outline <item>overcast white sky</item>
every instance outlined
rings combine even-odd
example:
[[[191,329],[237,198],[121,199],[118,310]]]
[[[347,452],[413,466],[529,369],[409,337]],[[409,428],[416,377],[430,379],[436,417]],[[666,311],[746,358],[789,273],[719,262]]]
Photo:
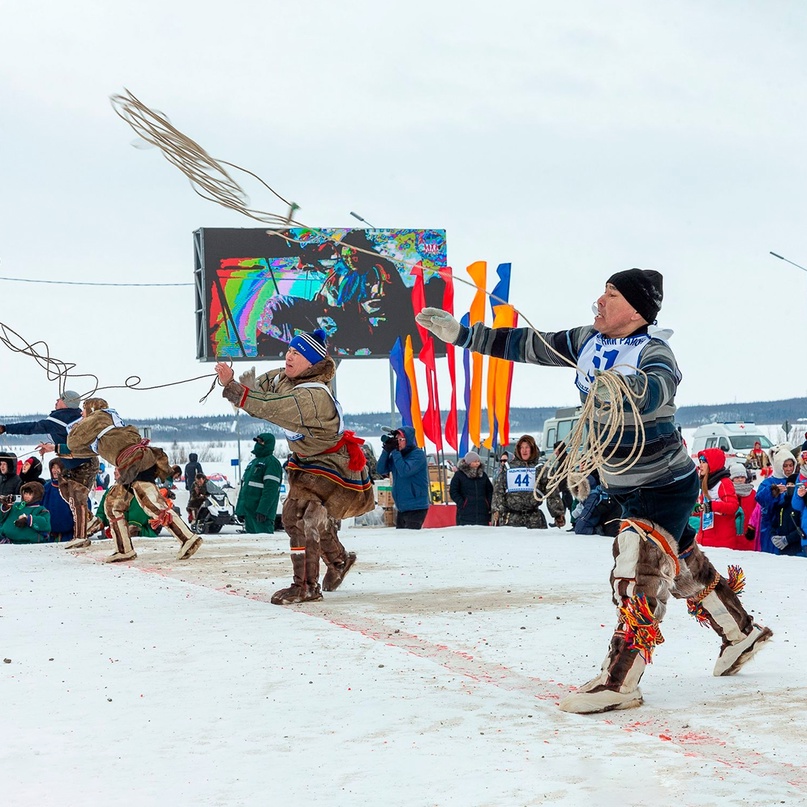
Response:
[[[658,323],[676,330],[672,342],[684,375],[678,405],[807,395],[795,352],[807,290],[807,273],[769,256],[769,249],[807,266],[804,232],[805,160],[805,10],[802,2],[677,2],[674,8],[648,2],[430,2],[383,3],[364,1],[180,3],[176,0],[5,4],[0,37],[0,276],[104,282],[191,282],[192,232],[199,227],[253,226],[254,222],[196,197],[185,178],[156,152],[133,149],[134,132],[114,114],[107,97],[127,87],[217,157],[249,168],[301,206],[299,219],[314,226],[353,226],[352,209],[377,226],[446,228],[450,262],[458,273],[474,260],[513,262],[512,301],[538,328],[552,330],[590,322],[590,307],[610,273],[635,265],[664,272],[666,301]],[[47,285],[0,281],[0,321],[110,386],[138,374],[147,386],[196,376],[213,368],[196,362],[192,287],[132,289]],[[51,407],[57,387],[34,361],[0,348],[0,413],[26,413]],[[110,402],[130,417],[230,412],[218,395],[198,404],[209,384],[203,381],[155,392],[107,392]],[[347,411],[383,410],[390,405],[387,363],[355,361],[340,368],[339,396]],[[515,377],[512,405],[564,405],[575,402],[571,371],[519,367]],[[248,187],[255,207],[282,213],[269,195]],[[461,290],[457,307],[467,306],[471,293]]]

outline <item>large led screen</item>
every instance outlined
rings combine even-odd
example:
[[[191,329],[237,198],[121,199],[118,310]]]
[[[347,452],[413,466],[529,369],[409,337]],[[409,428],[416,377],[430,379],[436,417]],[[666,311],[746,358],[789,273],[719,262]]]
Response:
[[[441,307],[445,283],[437,271],[446,267],[446,238],[444,230],[384,229],[317,229],[294,228],[285,230],[204,228],[194,232],[197,270],[197,353],[199,359],[281,358],[295,333],[321,328],[328,334],[329,352],[335,357],[387,358],[398,336],[411,335],[416,352],[421,344],[414,320],[411,296],[415,281],[411,268],[419,263],[423,268],[427,305]]]

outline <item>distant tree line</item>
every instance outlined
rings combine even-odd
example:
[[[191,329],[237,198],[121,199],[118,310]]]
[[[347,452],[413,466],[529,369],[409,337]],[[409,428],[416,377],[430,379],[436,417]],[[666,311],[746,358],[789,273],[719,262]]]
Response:
[[[154,443],[211,442],[220,443],[238,438],[250,439],[260,433],[268,431],[282,437],[282,430],[259,419],[243,414],[236,416],[232,415],[172,417],[132,421],[139,429],[148,428]],[[682,407],[677,410],[677,422],[684,429],[712,422],[742,421],[777,425],[807,420],[807,398],[791,398],[786,400]],[[555,414],[556,407],[513,407],[510,411],[510,435],[541,432],[545,420]],[[361,435],[380,435],[383,430],[400,424],[400,420],[389,413],[376,412],[359,414],[345,413],[345,427]],[[15,422],[45,418],[46,412],[28,415],[0,416],[0,422]],[[483,433],[487,433],[487,417],[483,412]]]

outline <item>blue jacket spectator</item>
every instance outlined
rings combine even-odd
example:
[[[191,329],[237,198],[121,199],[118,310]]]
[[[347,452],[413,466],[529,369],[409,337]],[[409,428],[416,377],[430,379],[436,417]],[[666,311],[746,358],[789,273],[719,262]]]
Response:
[[[763,480],[758,489],[756,500],[761,509],[760,528],[760,550],[773,554],[801,554],[801,541],[796,522],[792,516],[793,510],[792,501],[797,477],[796,470],[796,462],[790,449],[782,447],[774,452],[772,459],[773,471],[772,475]]]
[[[63,469],[63,462],[58,458],[54,458],[49,462],[50,480],[44,484],[44,492],[41,504],[49,511],[51,518],[51,530],[47,541],[52,542],[67,542],[72,540],[74,536],[74,518],[68,503],[64,500],[59,491],[59,478]]]
[[[431,500],[427,458],[424,450],[417,446],[413,427],[404,426],[382,440],[383,450],[377,464],[377,473],[383,477],[392,474],[392,496],[398,512],[396,527],[407,529],[420,529],[427,514]]]

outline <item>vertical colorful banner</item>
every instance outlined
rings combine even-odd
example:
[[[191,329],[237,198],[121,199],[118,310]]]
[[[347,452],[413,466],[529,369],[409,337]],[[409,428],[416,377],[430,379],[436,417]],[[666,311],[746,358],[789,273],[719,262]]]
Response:
[[[474,352],[471,357],[471,365],[472,369],[470,399],[468,413],[469,438],[473,446],[478,446],[482,445],[481,434],[481,407],[483,376],[483,356]],[[466,270],[477,288],[470,309],[470,326],[485,320],[486,276],[487,264],[483,261],[478,261],[468,266]]]
[[[413,346],[411,336],[407,335],[404,348],[404,370],[410,384],[411,394],[411,425],[415,429],[417,442],[420,447],[425,446],[424,435],[424,431],[421,413],[416,375],[415,371]]]
[[[465,414],[463,420],[463,426],[460,435],[458,451],[458,458],[462,459],[469,449],[469,417],[471,394],[471,378],[470,359],[471,353],[467,350],[462,350],[462,356],[464,379],[464,390],[463,399],[465,407]],[[470,316],[466,313],[461,317],[460,321],[465,327],[469,327],[470,323]]]
[[[423,431],[427,438],[439,449],[443,448],[441,416],[439,408],[439,398],[437,385],[436,368],[433,337],[429,331],[418,324],[418,330],[424,345],[418,356],[419,360],[423,363],[426,371],[426,383],[428,399],[428,404],[423,417]],[[418,263],[412,268],[411,273],[415,277],[415,282],[411,295],[414,314],[418,314],[425,306],[425,292],[422,263]]]
[[[395,403],[404,426],[413,426],[412,409],[412,389],[410,380],[406,374],[404,355],[404,349],[401,337],[399,335],[391,351],[389,360],[395,375]]]
[[[447,362],[451,388],[450,403],[445,425],[445,435],[447,444],[456,451],[458,447],[458,423],[456,377],[456,365],[455,346],[446,343]],[[447,266],[442,275],[445,281],[445,288],[443,298],[443,309],[453,315],[454,311],[454,291],[452,268]]]
[[[490,450],[497,442],[497,428],[500,445],[504,445],[508,442],[509,432],[509,391],[511,387],[512,371],[512,363],[491,357],[488,363],[487,388],[487,397],[489,428],[489,435],[483,444]],[[492,291],[489,299],[491,308],[494,328],[513,327],[515,312],[509,302],[511,271],[511,263],[503,263],[498,266],[496,271],[499,279]]]

